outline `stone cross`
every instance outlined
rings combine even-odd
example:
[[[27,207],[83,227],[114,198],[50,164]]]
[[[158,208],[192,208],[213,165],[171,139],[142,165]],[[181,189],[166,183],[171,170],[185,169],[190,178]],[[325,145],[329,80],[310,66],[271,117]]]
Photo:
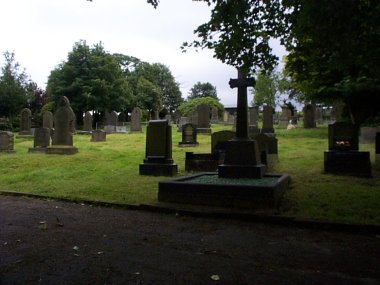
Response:
[[[244,73],[240,70],[238,70],[238,79],[230,79],[229,84],[231,88],[238,88],[237,108],[236,129],[236,139],[248,139],[248,114],[247,91],[247,87],[255,87],[255,78],[247,78]]]

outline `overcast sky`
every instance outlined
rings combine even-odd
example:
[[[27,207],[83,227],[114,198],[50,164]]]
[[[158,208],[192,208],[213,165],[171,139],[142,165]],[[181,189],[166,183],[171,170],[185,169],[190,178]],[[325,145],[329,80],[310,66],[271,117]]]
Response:
[[[198,52],[192,50],[182,54],[180,47],[184,41],[192,41],[195,37],[193,30],[208,20],[210,15],[210,9],[204,2],[188,0],[161,0],[156,10],[144,0],[95,0],[91,2],[84,0],[12,0],[2,2],[0,13],[0,51],[2,55],[6,51],[14,52],[17,61],[40,87],[45,88],[50,71],[63,61],[65,61],[75,42],[85,39],[90,46],[97,43],[102,42],[106,50],[111,53],[119,53],[132,56],[151,63],[162,63],[169,67],[177,82],[179,82],[183,97],[187,97],[189,89],[197,82],[208,82],[215,86],[222,103],[228,106],[236,105],[236,90],[229,89],[228,82],[230,78],[235,78],[237,74],[235,69],[213,58],[213,52],[205,49]],[[276,48],[278,54],[283,55],[283,49]],[[3,67],[4,58],[1,54],[0,62]]]

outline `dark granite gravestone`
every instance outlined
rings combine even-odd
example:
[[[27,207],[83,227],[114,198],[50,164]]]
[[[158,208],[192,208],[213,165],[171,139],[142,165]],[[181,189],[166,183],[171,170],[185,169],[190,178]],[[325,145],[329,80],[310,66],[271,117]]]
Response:
[[[26,108],[23,108],[20,115],[20,130],[19,135],[22,136],[32,136],[31,123],[32,113],[30,109]]]
[[[370,177],[371,173],[370,155],[369,152],[365,152],[359,151],[358,136],[358,131],[351,123],[341,122],[338,122],[328,125],[328,142],[329,150],[324,152],[324,169],[326,173]]]
[[[211,123],[215,124],[219,122],[218,109],[219,108],[213,107],[211,109]]]
[[[185,163],[185,170],[195,172],[204,172],[217,171],[218,166],[224,162],[225,151],[226,149],[227,141],[235,137],[235,132],[226,130],[212,133],[211,138],[211,153],[202,153],[186,152]]]
[[[283,193],[287,190],[289,182],[289,176],[280,174],[268,174],[264,176],[265,165],[261,164],[258,152],[258,147],[256,142],[248,137],[248,129],[247,86],[254,86],[255,82],[253,78],[246,78],[240,70],[238,73],[238,79],[231,79],[229,83],[231,88],[238,87],[237,121],[236,130],[236,137],[226,143],[226,147],[224,163],[218,166],[218,173],[205,173],[172,180],[159,182],[158,200],[164,202],[184,203],[197,204],[212,206],[233,207],[254,209],[261,208],[274,208],[278,207]]]
[[[70,103],[67,97],[63,96],[60,100],[56,111],[54,115],[54,122],[55,130],[53,135],[52,146],[48,147],[46,153],[49,154],[74,154],[78,152],[78,148],[73,146],[73,133],[75,121],[75,115],[73,111],[70,106]]]
[[[84,123],[83,127],[83,131],[89,133],[93,132],[92,131],[92,127],[93,119],[92,114],[88,111],[87,111],[84,116],[83,123]]]
[[[303,109],[303,116],[304,128],[316,128],[315,111],[315,106],[312,104],[306,104]]]
[[[91,138],[91,142],[102,142],[106,141],[106,132],[102,130],[94,130],[93,132],[92,130],[91,136],[92,134]]]
[[[43,114],[43,127],[46,128],[53,129],[53,119],[54,121],[53,114],[49,111],[45,111]]]
[[[169,124],[167,120],[154,120],[149,122],[147,127],[146,142],[146,153],[144,161],[139,168],[139,174],[142,175],[165,176],[172,176],[177,174],[177,165],[173,163],[172,154],[172,128]]]
[[[196,109],[197,117],[197,132],[201,134],[211,134],[210,121],[210,107],[209,105],[201,104],[202,105],[198,105]]]
[[[375,166],[377,170],[380,170],[380,132],[377,132],[375,138]]]
[[[4,131],[0,131],[0,152],[12,153],[15,152],[14,147],[14,135],[12,132]]]
[[[178,143],[180,147],[191,147],[199,145],[199,144],[197,141],[197,127],[194,125],[189,123],[182,126],[182,141]]]
[[[139,107],[135,107],[132,111],[131,116],[131,132],[140,132],[142,131],[141,120],[142,116],[142,112],[140,108]]]
[[[267,106],[267,105],[263,107],[263,125],[261,131],[261,133],[274,133],[273,122],[273,107],[271,106]]]
[[[50,128],[46,128],[43,127],[35,129],[34,138],[34,144],[33,148],[29,148],[28,152],[33,153],[37,152],[40,153],[45,153],[47,149],[50,145],[51,130]]]

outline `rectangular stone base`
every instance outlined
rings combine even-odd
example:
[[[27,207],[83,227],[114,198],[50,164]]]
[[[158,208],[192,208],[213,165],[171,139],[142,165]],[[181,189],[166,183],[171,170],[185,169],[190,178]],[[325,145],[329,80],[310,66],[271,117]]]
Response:
[[[211,154],[206,153],[202,153],[196,154],[192,152],[186,152],[185,161],[185,170],[187,171],[202,172],[212,172],[217,171],[218,165],[220,164],[218,158]]]
[[[271,209],[280,207],[281,199],[284,193],[288,188],[290,180],[289,175],[275,174],[266,174],[263,179],[225,179],[218,183],[218,174],[215,172],[209,172],[159,182],[158,201],[163,202],[213,206],[238,208],[257,209]],[[210,178],[212,182],[204,182],[198,180],[206,177],[206,181]]]
[[[66,155],[70,155],[78,153],[78,148],[77,148],[73,146],[59,145],[55,145],[47,148],[46,153],[49,154],[55,154]]]
[[[47,149],[47,147],[35,147],[33,148],[29,148],[28,151],[30,153],[46,153]]]
[[[176,164],[170,164],[150,163],[141,163],[139,166],[139,173],[140,175],[161,176],[173,176],[177,174],[178,172],[178,168]]]
[[[324,169],[326,173],[331,173],[336,174],[358,176],[371,177],[371,171],[370,154],[369,152],[351,151],[337,151],[332,150],[324,152]]]
[[[262,164],[254,165],[231,165],[223,164],[218,166],[218,171],[219,177],[230,178],[261,178],[263,177],[266,170],[266,166]]]

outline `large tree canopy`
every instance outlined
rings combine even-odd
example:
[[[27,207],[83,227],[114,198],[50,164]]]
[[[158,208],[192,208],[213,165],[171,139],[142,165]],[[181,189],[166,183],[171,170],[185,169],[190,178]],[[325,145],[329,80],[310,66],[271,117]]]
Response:
[[[191,100],[197,98],[207,97],[211,97],[217,99],[219,102],[219,99],[217,95],[217,91],[215,86],[208,82],[204,83],[200,82],[198,82],[190,89],[189,93],[188,100]]]
[[[73,110],[77,113],[82,113],[88,110],[92,110],[102,112],[114,110],[121,111],[127,107],[131,98],[131,92],[126,78],[118,62],[115,57],[104,50],[102,44],[97,44],[92,47],[88,46],[85,41],[80,41],[74,44],[73,50],[68,55],[68,59],[52,71],[48,79],[47,91],[57,103],[62,96],[66,96],[70,100]]]

